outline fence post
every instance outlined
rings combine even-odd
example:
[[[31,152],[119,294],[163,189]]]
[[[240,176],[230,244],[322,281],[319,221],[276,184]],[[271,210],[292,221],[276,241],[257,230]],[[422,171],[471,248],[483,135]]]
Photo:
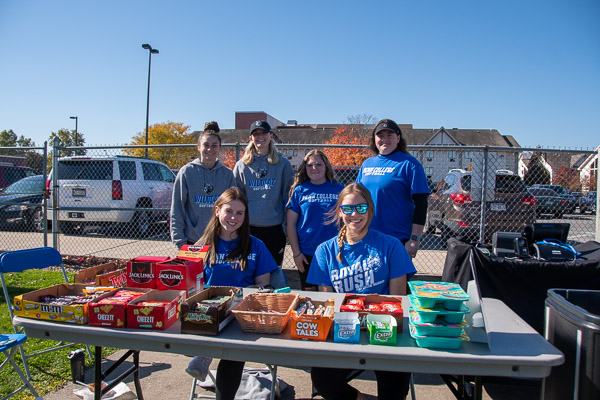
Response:
[[[236,162],[240,159],[239,154],[240,156],[240,143],[238,142],[236,142],[235,147],[235,158]]]
[[[600,214],[598,210],[600,204],[600,200],[598,196],[598,189],[600,186],[600,175],[599,171],[600,161],[600,146],[598,146],[596,153],[596,162],[595,160],[596,166],[596,229],[595,240],[600,242]]]
[[[484,147],[483,168],[483,179],[481,200],[480,221],[480,232],[479,243],[485,243],[485,234],[486,212],[487,186],[488,164],[489,149],[487,145]]]
[[[60,141],[59,137],[55,137],[53,141],[52,168],[53,173],[52,180],[52,200],[53,198],[52,206],[52,247],[59,251],[58,236],[58,228],[59,223],[58,218],[58,206],[59,208],[58,199],[58,169],[58,161],[59,153],[58,148]]]
[[[48,247],[47,226],[48,197],[45,194],[42,199],[43,221],[44,226],[43,229],[43,243],[44,247]],[[44,184],[46,184],[48,171],[47,170],[47,165],[48,149],[47,147],[48,143],[46,140],[43,145],[43,170]]]

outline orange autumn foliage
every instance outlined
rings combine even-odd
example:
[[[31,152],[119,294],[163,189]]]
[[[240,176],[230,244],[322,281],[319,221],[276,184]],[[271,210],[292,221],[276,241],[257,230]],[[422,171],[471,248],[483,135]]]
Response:
[[[352,127],[344,125],[342,125],[335,130],[335,135],[331,137],[332,138],[324,143],[327,144],[337,144],[352,145],[356,147],[334,147],[324,149],[332,165],[339,166],[360,166],[364,160],[372,156],[372,152],[366,147],[361,146],[367,146],[368,138]]]

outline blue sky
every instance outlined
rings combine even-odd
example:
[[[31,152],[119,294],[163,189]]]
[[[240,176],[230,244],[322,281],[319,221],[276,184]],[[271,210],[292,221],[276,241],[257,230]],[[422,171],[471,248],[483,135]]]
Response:
[[[366,113],[423,128],[451,128],[498,129],[502,134],[513,135],[521,145],[554,148],[594,148],[600,144],[597,119],[600,109],[600,2],[596,0],[470,1],[312,1],[66,1],[0,1],[0,130],[8,129],[32,139],[39,145],[59,128],[74,129],[75,114],[88,144],[109,145],[128,143],[135,134],[145,130],[148,53],[140,44],[149,43],[161,53],[152,57],[150,124],[171,121],[190,125],[192,130],[201,130],[206,121],[216,119],[223,128],[233,128],[235,111],[264,111],[283,121],[294,119],[301,123],[342,123],[351,115]]]

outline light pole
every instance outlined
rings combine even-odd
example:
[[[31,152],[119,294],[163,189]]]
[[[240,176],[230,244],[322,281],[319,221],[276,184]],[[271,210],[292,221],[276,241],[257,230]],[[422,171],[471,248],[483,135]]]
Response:
[[[148,146],[148,132],[149,112],[149,106],[150,86],[151,64],[151,60],[152,54],[159,54],[159,49],[154,49],[148,44],[142,44],[142,48],[149,50],[149,57],[148,74],[148,78],[147,101],[146,123],[145,140],[145,145]],[[145,151],[145,157],[148,158],[148,149],[146,146]]]
[[[70,116],[70,119],[75,119],[76,124],[75,131],[75,146],[77,146],[78,132],[78,116]]]

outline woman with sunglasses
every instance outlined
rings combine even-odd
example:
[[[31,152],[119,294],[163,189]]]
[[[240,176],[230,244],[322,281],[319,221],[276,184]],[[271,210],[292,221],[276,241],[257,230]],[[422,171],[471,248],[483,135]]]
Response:
[[[199,134],[197,146],[199,157],[182,167],[175,180],[173,188],[170,215],[170,226],[172,242],[180,249],[183,245],[195,243],[200,237],[213,213],[214,204],[218,197],[227,189],[236,185],[231,169],[222,164],[218,158],[221,147],[221,138],[218,134],[220,130],[217,121],[206,122],[203,133]]]
[[[250,139],[243,156],[234,166],[233,174],[238,186],[247,197],[249,209],[251,234],[264,242],[278,265],[282,264],[286,242],[286,238],[283,226],[285,215],[284,205],[287,199],[293,176],[293,170],[289,161],[277,151],[273,138],[273,133],[269,124],[265,121],[255,121],[250,127]]]
[[[326,241],[317,247],[306,282],[318,285],[319,291],[328,292],[367,294],[406,295],[406,282],[416,271],[404,246],[398,239],[370,228],[374,212],[373,202],[369,191],[360,184],[354,183],[345,187],[339,195],[336,207],[330,215],[329,223],[334,222],[340,227],[338,236]],[[312,367],[311,372],[312,383],[319,394],[326,400],[339,399],[364,399],[363,395],[347,383],[347,378],[353,370]],[[410,373],[383,371],[375,371],[378,384],[378,400],[404,399],[408,393]]]
[[[329,160],[324,152],[320,150],[312,150],[307,153],[299,167],[290,191],[290,197],[287,204],[287,235],[293,255],[293,260],[299,271],[301,290],[315,290],[316,288],[305,283],[308,275],[308,270],[317,246],[337,234],[335,226],[325,224],[325,214],[334,207],[338,199],[339,192],[343,189],[343,185],[335,181],[334,171]]]
[[[206,286],[224,286],[245,287],[254,285],[259,286],[266,286],[270,284],[270,273],[278,269],[277,264],[262,241],[250,235],[248,209],[245,195],[236,186],[224,191],[214,204],[212,217],[198,243],[210,246],[207,255],[207,264],[204,270]],[[217,399],[233,399],[238,389],[243,372],[244,362],[221,359],[218,366],[215,385]],[[208,362],[200,357],[194,357],[186,370],[191,375],[203,381]]]
[[[427,199],[430,192],[423,167],[417,159],[408,153],[406,142],[398,125],[390,119],[383,119],[378,122],[372,132],[370,139],[369,147],[376,155],[364,161],[355,182],[363,184],[369,191],[375,204],[375,213],[372,224],[373,228],[397,238],[403,242],[410,256],[415,257],[419,248],[427,214]]]

